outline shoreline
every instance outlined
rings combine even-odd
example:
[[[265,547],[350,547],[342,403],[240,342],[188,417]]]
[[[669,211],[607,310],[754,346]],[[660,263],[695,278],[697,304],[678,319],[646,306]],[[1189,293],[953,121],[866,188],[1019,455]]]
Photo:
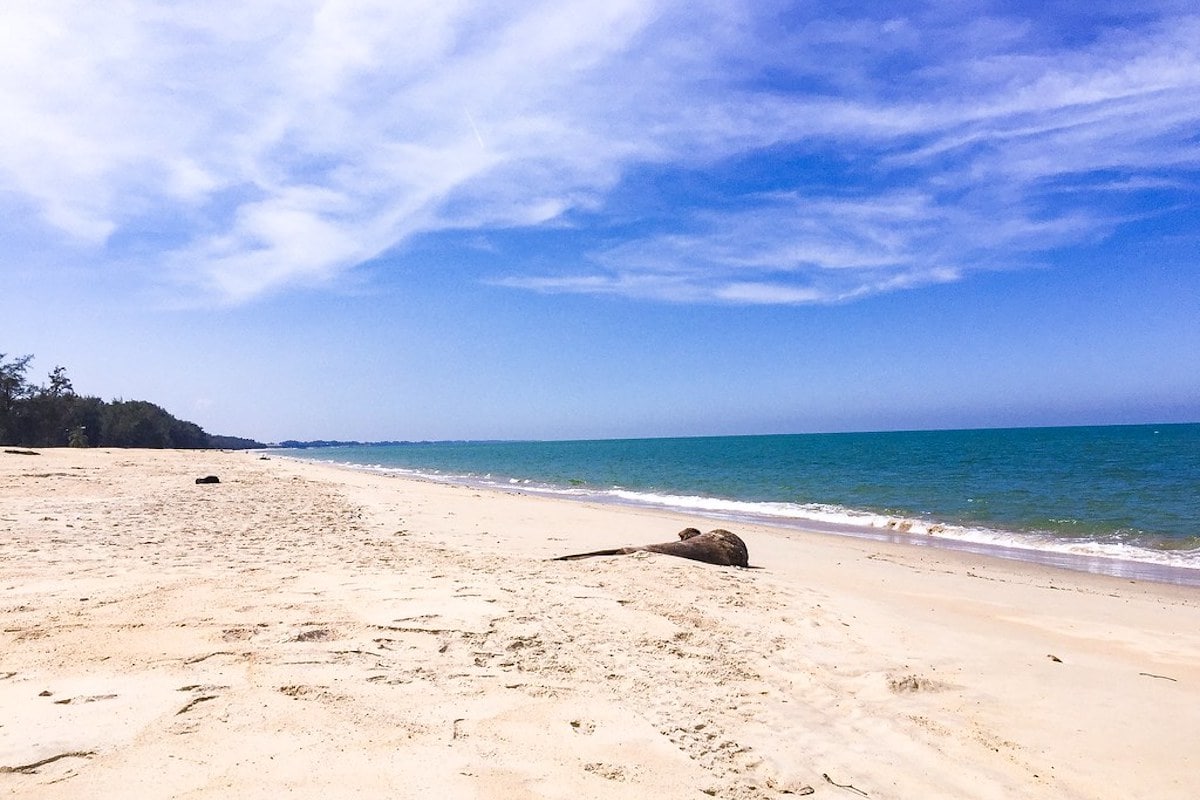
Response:
[[[944,530],[959,527],[946,523],[934,523],[929,526],[940,530],[923,534],[903,529],[911,520],[896,520],[897,527],[847,524],[800,517],[768,516],[763,514],[727,512],[647,501],[626,499],[601,491],[577,495],[563,488],[523,484],[508,485],[464,476],[444,476],[413,470],[309,458],[267,450],[250,452],[269,453],[270,457],[328,466],[403,480],[414,480],[505,493],[527,494],[570,502],[593,503],[637,510],[657,511],[706,519],[718,524],[757,525],[802,535],[817,533],[918,547],[928,547],[1056,568],[1070,571],[1181,586],[1200,587],[1200,564],[1189,566],[1162,560],[1167,554],[1139,547],[1133,553],[1145,553],[1142,560],[1131,556],[1069,551],[1066,544],[1046,540],[1041,548],[1033,544],[986,541],[946,534]]]
[[[1191,798],[1200,754],[1200,594],[1194,588],[1083,573],[947,550],[825,534],[799,536],[764,524],[728,525],[748,543],[753,570],[721,568],[650,553],[558,563],[554,555],[671,539],[693,516],[375,475],[324,463],[212,451],[47,451],[40,457],[0,456],[0,642],[0,791],[30,798],[323,796],[601,798],[780,800],[793,796],[846,797],[849,784],[872,797]],[[210,473],[220,484],[193,484]]]

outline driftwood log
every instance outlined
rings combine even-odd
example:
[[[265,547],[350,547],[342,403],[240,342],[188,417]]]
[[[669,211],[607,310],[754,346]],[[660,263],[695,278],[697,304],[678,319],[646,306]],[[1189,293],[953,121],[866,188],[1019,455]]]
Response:
[[[738,536],[724,529],[717,529],[704,533],[695,528],[686,528],[678,534],[680,540],[665,543],[594,551],[557,557],[551,560],[573,560],[591,557],[629,554],[637,552],[652,552],[675,556],[722,566],[749,567],[747,546]]]

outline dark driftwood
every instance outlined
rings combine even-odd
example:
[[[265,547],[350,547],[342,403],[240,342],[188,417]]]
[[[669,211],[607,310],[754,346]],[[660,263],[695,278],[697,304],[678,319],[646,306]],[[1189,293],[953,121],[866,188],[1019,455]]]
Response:
[[[0,773],[14,773],[33,774],[41,767],[66,758],[89,758],[95,754],[95,751],[73,751],[55,755],[27,764],[16,766],[0,766]]]
[[[846,789],[854,792],[864,797],[869,797],[868,793],[850,784],[843,784],[833,781],[828,774],[823,773],[822,776],[825,781],[836,787]]]
[[[629,554],[637,552],[652,552],[670,555],[722,566],[748,567],[748,551],[744,542],[736,535],[720,528],[704,533],[694,528],[687,528],[679,533],[679,541],[632,547],[626,547],[588,552],[557,557],[551,560],[573,560],[591,557]]]

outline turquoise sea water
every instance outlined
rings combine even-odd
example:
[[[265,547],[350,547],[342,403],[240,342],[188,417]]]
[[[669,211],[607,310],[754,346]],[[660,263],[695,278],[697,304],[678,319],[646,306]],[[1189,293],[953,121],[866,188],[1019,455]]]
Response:
[[[1000,549],[1004,555],[1118,574],[1142,575],[1126,563],[1158,565],[1147,577],[1200,583],[1200,424],[1159,425],[538,442],[458,442],[288,450],[288,455],[473,485],[494,486],[592,500],[664,507],[717,519],[768,521],[773,524],[958,547]]]

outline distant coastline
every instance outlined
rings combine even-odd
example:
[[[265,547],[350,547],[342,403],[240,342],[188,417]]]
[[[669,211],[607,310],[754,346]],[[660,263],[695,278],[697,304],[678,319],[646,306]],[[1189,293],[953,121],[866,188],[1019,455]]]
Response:
[[[372,440],[298,440],[292,439],[261,444],[258,449],[304,449],[338,447],[379,447],[422,446],[452,444],[489,444],[607,442],[678,441],[736,438],[762,438],[782,436],[853,436],[887,434],[965,433],[991,431],[1049,431],[1058,430],[1142,428],[1151,427],[1176,427],[1200,424],[1200,420],[1191,421],[1147,422],[1119,422],[1115,423],[980,426],[938,428],[920,428],[872,429],[838,431],[676,435],[656,436],[622,436],[595,438],[479,438]]]

